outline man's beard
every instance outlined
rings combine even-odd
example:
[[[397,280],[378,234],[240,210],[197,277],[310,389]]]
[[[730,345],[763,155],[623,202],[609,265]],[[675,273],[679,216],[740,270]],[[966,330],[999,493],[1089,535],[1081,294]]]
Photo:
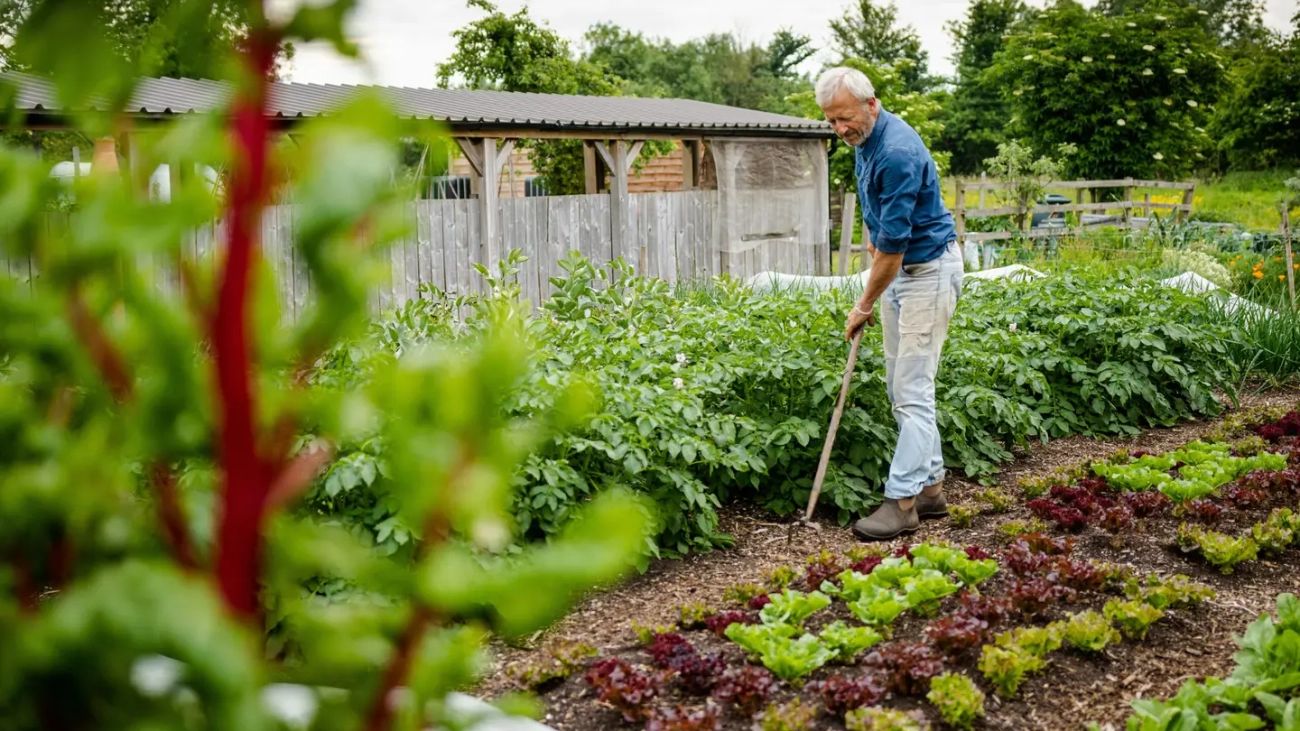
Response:
[[[864,144],[871,136],[878,120],[876,119],[868,118],[860,136],[854,139],[844,138],[844,141],[854,147]]]

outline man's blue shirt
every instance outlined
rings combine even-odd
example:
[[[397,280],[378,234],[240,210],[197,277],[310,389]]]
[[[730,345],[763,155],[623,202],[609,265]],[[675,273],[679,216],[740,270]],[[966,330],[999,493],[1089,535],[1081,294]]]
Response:
[[[864,223],[874,246],[884,253],[904,253],[903,264],[908,265],[931,261],[941,256],[949,243],[956,239],[954,222],[943,201],[937,168],[932,156],[917,133],[901,119],[882,108],[871,136],[855,149],[855,170]]]

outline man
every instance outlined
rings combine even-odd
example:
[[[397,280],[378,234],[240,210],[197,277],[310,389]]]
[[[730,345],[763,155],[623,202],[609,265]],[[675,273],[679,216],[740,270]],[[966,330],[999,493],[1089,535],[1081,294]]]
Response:
[[[942,517],[948,513],[943,491],[944,463],[936,418],[935,381],[942,348],[961,291],[964,269],[951,215],[943,203],[936,164],[917,133],[900,118],[883,109],[867,76],[854,69],[840,67],[827,71],[816,81],[815,98],[838,137],[855,148],[855,169],[871,268],[863,295],[847,316],[845,338],[850,340],[865,326],[874,326],[878,316],[883,328],[887,393],[900,431],[884,490],[884,502],[875,512],[853,524],[853,532],[864,540],[885,540],[916,530],[922,517]]]

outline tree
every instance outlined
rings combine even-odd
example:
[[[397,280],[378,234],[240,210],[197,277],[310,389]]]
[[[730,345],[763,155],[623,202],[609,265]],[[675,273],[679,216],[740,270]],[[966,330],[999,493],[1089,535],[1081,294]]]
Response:
[[[193,0],[105,0],[89,15],[83,17],[81,22],[96,23],[103,29],[116,56],[133,64],[139,75],[179,78],[219,78],[226,75],[219,70],[230,52],[247,41],[249,30],[249,4],[243,0],[215,0],[208,2]],[[12,40],[23,22],[42,6],[59,0],[0,0],[0,38]],[[293,44],[282,41],[271,71],[273,77],[278,78],[284,63],[293,57]],[[0,59],[6,68],[22,68],[23,64],[15,59],[11,42],[0,46]]]
[[[533,20],[526,6],[512,15],[506,15],[487,0],[469,0],[469,6],[483,11],[486,16],[455,31],[456,48],[450,59],[438,66],[439,85],[446,89],[456,78],[464,88],[522,92],[603,96],[619,95],[621,81],[601,65],[573,57],[568,42],[548,27]],[[530,160],[550,193],[555,195],[580,194],[585,191],[585,171],[581,140],[533,141],[522,143],[530,152]],[[661,152],[661,146],[647,145],[640,159]]]
[[[855,4],[847,6],[840,18],[830,20],[834,51],[844,59],[858,58],[877,68],[890,67],[899,74],[907,91],[922,92],[932,90],[937,80],[928,75],[928,53],[922,50],[919,35],[913,26],[899,26],[897,5],[892,0],[856,0]]]
[[[1203,159],[1210,142],[1205,131],[1211,105],[1221,90],[1225,68],[1217,48],[1201,24],[1197,10],[1170,5],[1150,7],[1150,11],[1114,18],[1091,12],[1074,2],[1065,0],[1047,8],[1032,26],[1010,36],[989,70],[989,82],[1000,86],[1011,104],[1010,133],[1025,138],[1040,155],[1066,142],[1079,150],[1066,161],[1071,176],[1096,179],[1181,176],[1191,171]]]
[[[624,80],[623,93],[635,96],[682,98],[781,113],[794,113],[786,99],[809,82],[796,68],[815,53],[809,38],[783,29],[778,31],[767,45],[745,44],[732,34],[714,34],[677,44],[665,39],[650,39],[610,24],[597,24],[586,32],[584,59],[603,66]]]
[[[1000,143],[1006,141],[1005,125],[1011,115],[1010,107],[995,84],[989,82],[984,75],[1004,41],[1004,36],[1019,25],[1027,21],[1028,9],[1022,0],[974,0],[968,8],[965,18],[948,24],[947,29],[954,42],[957,79],[951,102],[944,107],[943,120],[945,127],[937,142],[938,148],[951,154],[951,172],[958,174],[971,174],[981,171],[985,160],[996,154]]]
[[[1221,45],[1227,47],[1238,47],[1262,40],[1267,33],[1263,20],[1264,2],[1260,0],[1176,0],[1176,6],[1196,11],[1206,32]],[[1167,0],[1098,0],[1096,10],[1110,17],[1149,12],[1160,12],[1159,8],[1167,4]]]
[[[1230,90],[1219,103],[1209,131],[1226,166],[1238,169],[1258,170],[1284,166],[1300,166],[1300,32],[1300,15],[1297,15],[1295,27],[1288,38],[1273,37],[1262,42],[1249,52],[1239,54],[1231,70]]]

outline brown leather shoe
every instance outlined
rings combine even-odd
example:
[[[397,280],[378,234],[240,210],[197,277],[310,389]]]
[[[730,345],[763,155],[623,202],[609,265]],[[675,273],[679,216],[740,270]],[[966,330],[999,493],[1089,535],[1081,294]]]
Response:
[[[861,539],[870,541],[889,540],[901,534],[915,532],[919,527],[919,520],[915,504],[911,509],[905,511],[899,507],[899,500],[885,498],[879,508],[870,515],[857,521],[852,528],[853,533]]]
[[[914,506],[919,519],[947,517],[948,513],[946,499],[942,487],[942,483],[938,483],[940,487],[939,492],[933,496],[927,496],[923,493],[918,495]]]

